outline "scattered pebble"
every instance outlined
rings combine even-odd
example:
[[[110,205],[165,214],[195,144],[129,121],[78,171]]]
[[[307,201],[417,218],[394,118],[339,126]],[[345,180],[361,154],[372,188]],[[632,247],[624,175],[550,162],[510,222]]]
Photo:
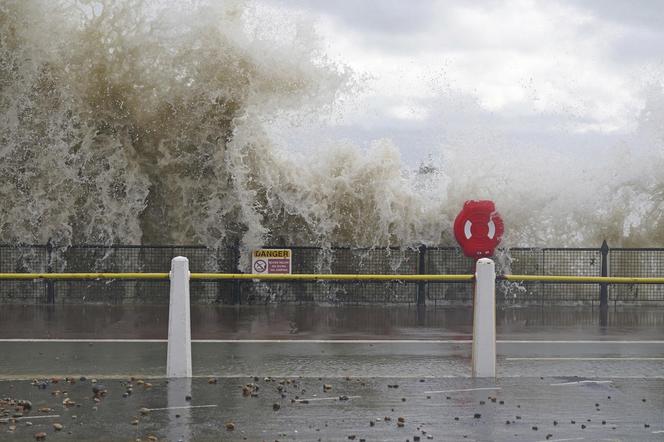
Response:
[[[538,427],[536,426],[532,426],[531,429],[535,431],[538,431]]]
[[[481,414],[479,413],[475,413],[474,416],[475,419],[477,419],[481,418]]]
[[[235,429],[235,424],[233,422],[229,422],[225,424],[225,427],[227,431],[234,431]]]
[[[48,435],[44,432],[36,432],[34,436],[36,440],[40,441],[41,440],[45,440],[47,436]]]
[[[53,423],[53,427],[55,431],[60,431],[65,427],[60,423]]]
[[[272,407],[274,411],[278,411],[281,407],[280,408],[280,404],[276,403],[274,403]]]
[[[95,384],[92,388],[92,390],[95,396],[104,396],[107,392],[107,391],[106,387],[102,384]]]
[[[209,383],[207,384],[217,384],[217,379],[213,377],[209,378],[207,382]]]

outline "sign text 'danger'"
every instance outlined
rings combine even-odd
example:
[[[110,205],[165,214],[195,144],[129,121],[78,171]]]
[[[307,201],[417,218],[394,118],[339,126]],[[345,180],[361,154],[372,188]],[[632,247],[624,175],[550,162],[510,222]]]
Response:
[[[291,274],[292,270],[292,253],[291,249],[260,249],[252,251],[252,274]]]

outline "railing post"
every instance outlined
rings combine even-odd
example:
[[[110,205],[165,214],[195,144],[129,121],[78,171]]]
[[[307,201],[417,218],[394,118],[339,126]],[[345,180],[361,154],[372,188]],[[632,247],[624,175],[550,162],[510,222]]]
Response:
[[[418,250],[418,274],[426,274],[426,245],[421,245]],[[426,304],[426,294],[427,282],[423,281],[419,281],[417,288],[417,304],[418,306]]]
[[[606,240],[604,240],[600,249],[601,255],[601,276],[606,277],[608,276],[608,262],[609,248]],[[600,308],[608,308],[608,284],[604,283],[600,283]]]
[[[171,270],[169,275],[170,283],[169,323],[168,334],[167,361],[167,378],[192,378],[191,336],[190,317],[190,293],[189,286],[190,274],[187,258],[179,256],[172,259],[171,264]]]
[[[477,261],[476,265],[475,282],[474,305],[473,332],[472,357],[472,376],[477,377],[495,377],[496,371],[496,330],[495,307],[495,283],[496,277],[494,260],[483,258]]]
[[[55,304],[55,290],[54,281],[50,279],[46,281],[46,290],[47,294],[46,299],[47,304]],[[46,270],[47,273],[53,273],[52,258],[53,244],[50,238],[46,244],[47,257]]]

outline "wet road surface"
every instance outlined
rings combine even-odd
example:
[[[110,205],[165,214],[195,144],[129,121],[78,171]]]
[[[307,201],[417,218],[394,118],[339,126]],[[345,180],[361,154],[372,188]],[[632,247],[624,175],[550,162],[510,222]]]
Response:
[[[400,377],[467,377],[471,375],[471,346],[469,341],[438,342],[424,341],[366,341],[362,342],[341,341],[329,342],[313,341],[269,342],[264,341],[252,342],[241,341],[213,342],[194,342],[192,346],[193,372],[195,376],[213,376],[239,377],[252,375],[273,376],[341,377],[345,376]],[[100,377],[125,377],[133,375],[160,377],[166,372],[166,342],[0,342],[0,379],[30,379],[37,376],[54,376],[82,375]],[[520,341],[497,343],[497,374],[501,377],[555,376],[562,373],[579,376],[646,377],[664,377],[664,341],[634,343],[613,341],[572,343]]]
[[[60,380],[56,385],[46,381],[43,389],[26,382],[0,382],[3,397],[31,401],[32,408],[14,421],[0,422],[0,437],[4,440],[29,441],[39,432],[46,432],[48,441],[87,440],[147,440],[150,435],[162,440],[232,440],[371,441],[382,440],[491,441],[598,440],[655,441],[664,438],[664,380],[613,379],[609,381],[587,382],[577,378],[541,378],[499,379],[495,381],[451,378],[446,379],[388,378],[274,378],[219,378],[213,385],[206,379],[183,381],[150,380],[151,387],[146,389],[144,380],[104,380],[102,388],[108,391],[95,403],[91,380],[79,381],[72,385]],[[11,414],[16,414],[15,407],[4,404]],[[55,431],[53,423],[60,423],[64,428]],[[133,392],[123,398],[129,384]]]
[[[146,440],[151,435],[161,440],[410,440],[522,440],[527,441],[552,440],[664,440],[664,308],[612,309],[603,324],[596,308],[506,308],[498,311],[497,380],[470,379],[472,314],[469,308],[345,307],[286,306],[236,307],[198,306],[192,307],[193,363],[195,377],[191,382],[165,381],[167,310],[162,306],[55,306],[3,306],[0,310],[0,398],[31,400],[33,409],[13,421],[17,404],[1,401],[0,440],[34,440],[34,433],[45,432],[48,440]],[[75,384],[43,382],[44,389],[31,385],[33,378],[46,379],[53,376],[77,379]],[[97,376],[109,392],[95,403],[90,378]],[[153,385],[149,389],[132,380],[133,393],[123,398],[131,375]],[[62,430],[55,430],[53,423],[63,424]],[[398,417],[404,417],[403,427],[398,426]],[[224,424],[234,423],[232,432]],[[62,404],[68,398],[76,404]]]
[[[314,339],[472,339],[472,309],[468,307],[437,307],[417,308],[413,306],[335,306],[295,305],[241,306],[191,305],[192,335],[194,339]],[[0,338],[145,339],[163,339],[167,338],[168,305],[59,305],[2,305],[0,309]],[[515,306],[498,308],[496,315],[498,339],[662,339],[664,335],[664,307],[648,306],[610,308],[606,315],[606,326],[601,323],[599,308],[543,305],[524,307]]]

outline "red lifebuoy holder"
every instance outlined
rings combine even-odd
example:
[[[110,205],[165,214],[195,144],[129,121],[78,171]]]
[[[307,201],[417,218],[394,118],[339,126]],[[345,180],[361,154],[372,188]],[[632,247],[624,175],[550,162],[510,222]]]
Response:
[[[492,256],[496,247],[500,243],[504,230],[503,220],[496,211],[495,204],[491,201],[477,201],[471,200],[465,202],[463,208],[456,218],[454,224],[454,231],[455,237],[466,256],[478,259],[484,257]]]

